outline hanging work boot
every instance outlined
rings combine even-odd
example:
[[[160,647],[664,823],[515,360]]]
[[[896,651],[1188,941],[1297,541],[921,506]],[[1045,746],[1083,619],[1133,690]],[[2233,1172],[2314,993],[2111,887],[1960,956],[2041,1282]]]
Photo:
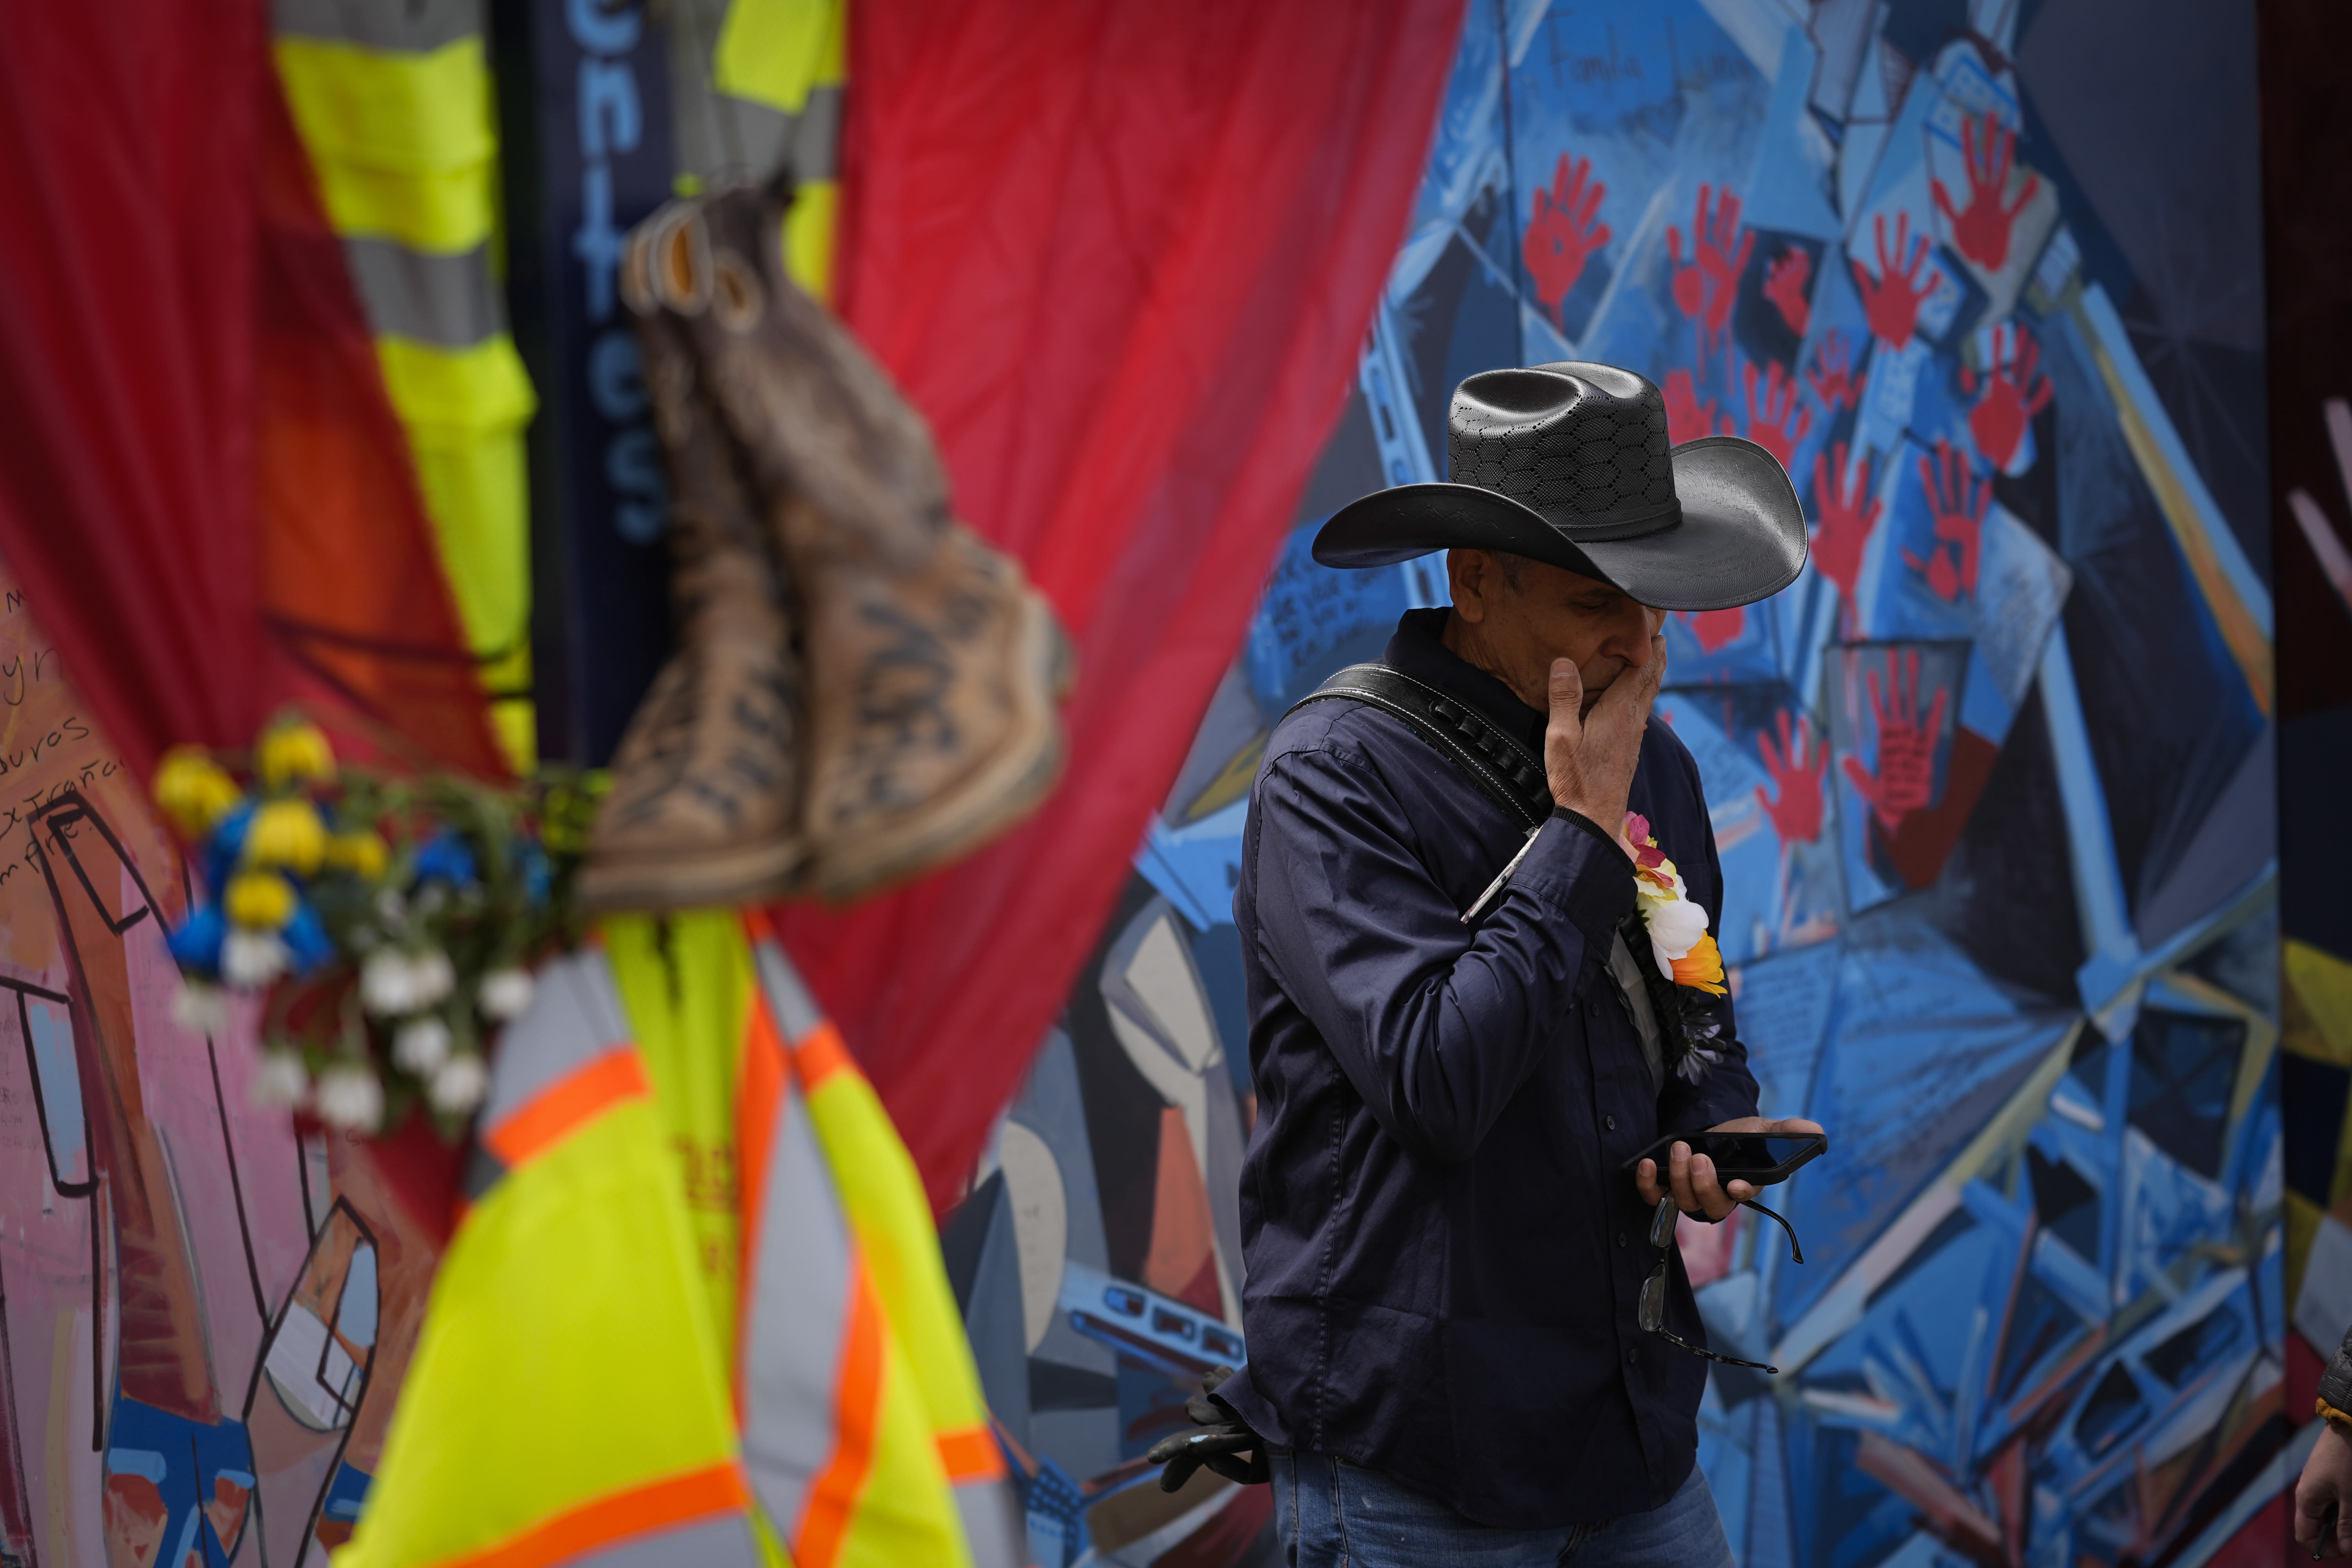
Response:
[[[950,515],[947,479],[923,421],[843,326],[783,274],[780,229],[788,195],[775,186],[742,187],[680,205],[680,219],[653,234],[647,262],[664,300],[677,299],[701,378],[739,446],[792,585],[806,668],[805,821],[814,890],[838,902],[925,871],[991,839],[1034,809],[1058,778],[1064,749],[1055,705],[1069,685],[1072,656],[1050,609],[1011,558],[986,545]]]
[[[801,684],[781,563],[740,470],[740,458],[696,375],[688,347],[645,265],[647,238],[676,215],[667,208],[633,235],[624,261],[622,291],[638,323],[647,387],[670,478],[671,597],[677,646],[633,715],[612,762],[613,787],[600,807],[578,888],[590,909],[660,910],[766,900],[791,891],[808,857],[801,827]]]

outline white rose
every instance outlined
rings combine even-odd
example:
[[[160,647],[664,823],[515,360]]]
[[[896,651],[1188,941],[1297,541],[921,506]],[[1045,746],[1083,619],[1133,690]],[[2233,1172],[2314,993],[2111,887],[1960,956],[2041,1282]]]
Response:
[[[532,976],[520,969],[504,969],[484,975],[477,998],[478,1008],[485,1016],[495,1021],[506,1022],[520,1016],[530,1005],[535,990]]]
[[[383,1093],[374,1071],[364,1065],[342,1064],[331,1067],[319,1076],[314,1095],[314,1107],[320,1119],[331,1127],[370,1132],[376,1131],[383,1114]]]
[[[427,1093],[435,1109],[448,1114],[465,1114],[480,1104],[488,1089],[487,1068],[478,1055],[456,1056],[444,1062],[433,1075]]]
[[[274,932],[233,929],[225,940],[221,962],[222,977],[231,985],[253,990],[268,984],[287,970],[290,955],[283,941]]]
[[[1685,900],[1650,908],[1647,911],[1647,930],[1662,973],[1672,978],[1672,961],[1684,957],[1698,943],[1707,931],[1707,918],[1703,907]]]
[[[410,1019],[401,1025],[394,1034],[392,1053],[395,1065],[421,1078],[430,1075],[448,1059],[452,1043],[451,1030],[441,1018],[429,1015]]]
[[[415,956],[411,961],[411,974],[416,988],[415,1001],[418,1006],[430,1006],[446,998],[455,988],[456,976],[453,963],[446,952],[436,949]]]
[[[420,1005],[413,966],[407,956],[394,948],[382,947],[368,954],[362,966],[360,980],[362,1005],[369,1013],[380,1016],[391,1016],[408,1012]]]
[[[250,1086],[250,1098],[257,1106],[271,1109],[291,1109],[300,1106],[310,1092],[310,1076],[299,1055],[290,1050],[275,1050],[265,1053]]]
[[[173,998],[173,1016],[174,1022],[184,1028],[208,1036],[225,1033],[229,1026],[226,995],[217,986],[187,982]]]

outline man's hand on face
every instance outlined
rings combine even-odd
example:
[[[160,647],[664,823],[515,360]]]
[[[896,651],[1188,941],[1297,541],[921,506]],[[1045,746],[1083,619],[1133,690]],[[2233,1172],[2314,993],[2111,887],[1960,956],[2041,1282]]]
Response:
[[[1677,1142],[1670,1148],[1666,1184],[1661,1185],[1655,1161],[1643,1159],[1636,1169],[1637,1190],[1644,1205],[1654,1207],[1670,1189],[1683,1213],[1704,1215],[1710,1221],[1719,1221],[1759,1190],[1745,1181],[1720,1182],[1712,1161],[1704,1154],[1695,1154],[1687,1143]],[[1790,1137],[1811,1136],[1824,1131],[1819,1124],[1803,1119],[1777,1120],[1751,1117],[1727,1121],[1707,1131]]]
[[[2319,1433],[2294,1492],[2293,1531],[2297,1546],[2311,1550],[2314,1559],[2352,1557],[2352,1442],[2331,1425]],[[2323,1542],[2321,1530],[2330,1506],[2336,1508],[2336,1521]]]
[[[1582,714],[1583,686],[1575,662],[1566,658],[1553,660],[1549,680],[1549,718],[1545,739],[1545,764],[1555,804],[1580,814],[1612,836],[1620,830],[1644,730],[1665,670],[1666,658],[1664,636],[1650,637],[1650,657],[1638,667],[1624,672],[1602,693],[1589,714]]]

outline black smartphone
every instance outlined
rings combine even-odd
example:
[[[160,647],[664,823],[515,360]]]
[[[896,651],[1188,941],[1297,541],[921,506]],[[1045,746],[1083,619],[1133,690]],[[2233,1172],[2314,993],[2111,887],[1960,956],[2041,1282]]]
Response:
[[[1663,1173],[1668,1163],[1671,1148],[1677,1142],[1688,1144],[1694,1155],[1704,1153],[1714,1163],[1720,1182],[1738,1180],[1760,1187],[1783,1182],[1798,1169],[1827,1150],[1827,1134],[1786,1135],[1711,1131],[1666,1134],[1623,1163],[1622,1169],[1633,1173],[1643,1159],[1654,1159]]]

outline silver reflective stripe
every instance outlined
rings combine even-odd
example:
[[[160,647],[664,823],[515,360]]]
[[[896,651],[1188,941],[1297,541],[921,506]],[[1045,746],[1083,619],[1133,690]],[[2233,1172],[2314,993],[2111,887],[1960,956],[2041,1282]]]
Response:
[[[814,87],[793,125],[791,154],[793,175],[801,182],[836,178],[843,97],[840,84]]]
[[[467,348],[504,331],[501,298],[491,275],[488,241],[460,255],[442,255],[415,250],[389,238],[352,237],[343,240],[347,259],[374,334],[398,336],[454,349]]]
[[[428,53],[461,37],[484,31],[483,0],[271,0],[272,32],[351,44],[383,50]]]
[[[1010,1485],[1003,1479],[961,1483],[952,1488],[973,1568],[1023,1568],[1027,1562],[1025,1517]]]
[[[759,1568],[761,1559],[749,1523],[740,1513],[645,1533],[613,1545],[561,1559],[562,1568]]]
[[[773,1011],[780,1032],[787,1044],[798,1045],[823,1021],[824,1016],[781,947],[772,942],[761,941],[752,944],[762,988]]]
[[[630,1044],[631,1037],[604,955],[592,948],[551,961],[538,971],[531,1006],[506,1028],[493,1063],[489,1091],[478,1125],[491,1130],[550,1086],[616,1047]]]
[[[814,1135],[803,1099],[789,1079],[759,1204],[760,1234],[754,1238],[742,1319],[741,1371],[743,1383],[742,1446],[744,1464],[761,1505],[788,1541],[797,1536],[812,1482],[834,1455],[837,1438],[836,1384],[850,1310],[851,1242],[836,1192]]]

